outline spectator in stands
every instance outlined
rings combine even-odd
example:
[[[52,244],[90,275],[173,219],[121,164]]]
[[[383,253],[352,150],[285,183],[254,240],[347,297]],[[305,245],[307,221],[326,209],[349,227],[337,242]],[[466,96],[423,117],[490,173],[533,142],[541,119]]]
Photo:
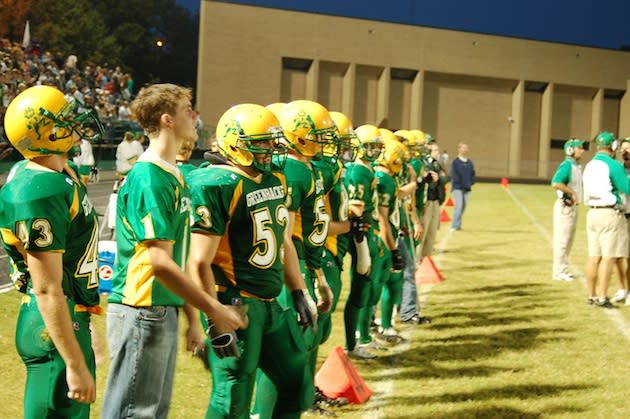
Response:
[[[116,157],[116,171],[119,179],[123,179],[133,167],[137,160],[144,151],[142,146],[139,141],[137,141],[133,133],[128,131],[124,135],[123,139],[117,148]]]
[[[121,120],[129,120],[131,113],[128,106],[128,101],[125,100],[124,99],[118,109],[118,119]]]

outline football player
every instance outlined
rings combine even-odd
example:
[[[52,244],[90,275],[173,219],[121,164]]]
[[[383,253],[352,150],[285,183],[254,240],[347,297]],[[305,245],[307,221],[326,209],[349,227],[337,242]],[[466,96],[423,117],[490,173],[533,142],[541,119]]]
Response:
[[[285,169],[288,185],[287,206],[289,213],[288,228],[292,236],[292,243],[296,249],[301,271],[313,299],[317,301],[319,312],[324,313],[329,311],[332,305],[332,293],[321,268],[323,246],[327,237],[330,217],[325,208],[324,198],[326,191],[333,186],[325,180],[330,178],[321,167],[314,165],[311,161],[321,159],[324,145],[333,143],[336,139],[336,128],[326,108],[315,102],[304,100],[296,100],[281,108],[278,116],[289,151]],[[311,375],[310,389],[305,389],[304,397],[309,399],[313,404],[314,370],[317,358],[317,351],[321,338],[318,327],[304,331],[304,340],[309,352],[308,370]],[[261,374],[257,382],[257,403],[254,411],[266,418],[275,397],[275,391],[268,378]],[[287,307],[292,307],[290,294],[283,292],[281,302]]]
[[[5,115],[5,130],[10,143],[26,158],[13,167],[0,194],[0,228],[4,248],[9,256],[12,280],[16,288],[24,294],[18,316],[16,331],[17,350],[26,367],[27,377],[24,398],[24,418],[61,417],[87,418],[96,396],[94,354],[91,346],[90,313],[99,313],[98,278],[98,229],[96,213],[88,198],[85,185],[80,181],[78,168],[67,159],[81,137],[86,137],[87,126],[95,128],[94,134],[102,135],[102,126],[92,109],[78,115],[78,103],[50,85],[27,88],[10,102]]]
[[[378,205],[378,197],[376,189],[377,182],[372,165],[380,156],[383,146],[380,130],[372,125],[363,125],[354,130],[360,142],[357,160],[353,163],[347,165],[345,183],[349,196],[349,203],[364,207],[364,216],[369,226],[365,237],[367,241],[369,257],[369,267],[367,272],[359,267],[364,264],[360,246],[351,242],[350,249],[352,257],[351,286],[344,312],[346,347],[348,355],[353,358],[364,359],[371,359],[376,356],[364,347],[373,341],[370,335],[370,324],[372,317],[372,307],[377,302],[380,295],[380,276],[382,272],[382,265],[386,261],[384,244],[378,235],[378,224],[379,220]],[[355,333],[358,328],[360,335],[360,341],[362,345],[358,346]]]
[[[217,123],[217,144],[220,152],[227,160],[227,164],[216,164],[194,171],[190,177],[194,220],[190,259],[191,275],[211,293],[216,292],[223,304],[247,308],[250,321],[248,327],[231,336],[231,340],[223,342],[225,353],[211,353],[212,394],[206,417],[247,417],[254,387],[256,367],[261,368],[283,396],[274,406],[273,417],[298,417],[309,405],[301,396],[303,389],[311,387],[312,375],[308,372],[306,351],[297,320],[291,311],[285,309],[276,301],[284,283],[290,294],[301,324],[309,327],[315,320],[315,308],[300,272],[296,253],[285,245],[285,232],[289,223],[289,212],[285,205],[287,182],[282,172],[286,159],[287,148],[278,143],[283,134],[279,122],[270,110],[256,104],[241,104],[227,110]],[[209,319],[211,339],[214,326]]]

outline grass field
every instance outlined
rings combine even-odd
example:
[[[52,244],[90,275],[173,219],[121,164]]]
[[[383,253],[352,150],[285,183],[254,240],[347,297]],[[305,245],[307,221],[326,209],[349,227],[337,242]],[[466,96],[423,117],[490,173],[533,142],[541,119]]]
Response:
[[[433,317],[432,325],[399,327],[409,341],[381,353],[377,360],[356,362],[356,367],[374,394],[366,404],[335,409],[339,418],[537,418],[547,417],[622,418],[630,416],[630,350],[630,307],[621,306],[616,310],[604,310],[587,306],[583,275],[586,256],[585,213],[582,207],[572,258],[579,279],[570,283],[551,281],[551,218],[554,195],[549,186],[512,185],[507,190],[495,184],[480,184],[473,191],[461,231],[450,233],[448,224],[442,224],[434,258],[447,280],[431,288],[423,288],[424,313]],[[19,294],[11,292],[0,296],[0,316],[3,326],[0,330],[0,366],[4,391],[0,392],[0,418],[21,417],[21,398],[25,373],[14,348],[13,337]],[[171,418],[203,417],[210,390],[209,376],[198,361],[181,351],[171,412]],[[321,361],[335,346],[343,345],[342,303],[336,312],[333,336],[320,350]],[[107,369],[106,362],[98,367],[98,399],[93,409],[93,417],[98,417]],[[103,317],[94,320],[100,335],[104,337]],[[613,279],[610,294],[615,291],[616,283]]]

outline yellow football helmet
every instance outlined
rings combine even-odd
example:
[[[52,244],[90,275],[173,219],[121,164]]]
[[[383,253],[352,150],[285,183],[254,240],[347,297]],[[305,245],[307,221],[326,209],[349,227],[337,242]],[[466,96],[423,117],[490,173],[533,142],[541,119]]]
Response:
[[[383,142],[381,138],[381,132],[375,125],[366,124],[358,127],[355,131],[360,143],[358,154],[358,157],[366,161],[373,162],[377,159],[381,153]]]
[[[275,116],[279,119],[279,115],[281,115],[283,110],[286,105],[286,103],[280,102],[276,102],[266,106],[266,108],[273,112]]]
[[[81,138],[92,141],[101,137],[104,131],[103,127],[95,112],[91,109],[78,115],[77,109],[80,104],[73,96],[66,96],[56,88],[42,85],[29,88],[22,92],[12,100],[6,111],[4,124],[7,137],[13,146],[27,159],[32,159],[39,156],[67,154],[73,147],[75,140],[73,133],[77,133]]]
[[[333,111],[329,113],[337,128],[338,143],[337,154],[342,157],[346,161],[351,162],[355,160],[359,146],[359,142],[354,130],[352,122],[346,115],[340,112],[335,112]]]
[[[395,141],[397,140],[396,137],[392,131],[388,129],[384,128],[379,128],[379,132],[381,133],[381,138],[383,142],[390,140],[394,140]]]
[[[287,104],[284,108],[279,118],[283,131],[289,147],[301,155],[317,159],[321,157],[323,145],[336,142],[336,127],[327,109],[318,103],[307,100],[297,100]]]
[[[415,137],[413,133],[411,131],[402,129],[394,132],[394,134],[402,144],[408,145],[411,138]]]
[[[387,168],[393,175],[397,175],[402,171],[405,161],[405,157],[407,150],[403,144],[396,140],[390,139],[386,139],[384,142],[384,146],[383,151],[377,161],[378,164]]]
[[[282,169],[286,161],[287,151],[286,146],[279,144],[282,137],[282,129],[278,120],[272,111],[262,106],[254,104],[240,104],[229,109],[222,115],[217,124],[216,134],[219,151],[229,160],[241,166],[252,166],[262,172],[268,172],[275,169]],[[257,156],[261,161],[257,162]]]

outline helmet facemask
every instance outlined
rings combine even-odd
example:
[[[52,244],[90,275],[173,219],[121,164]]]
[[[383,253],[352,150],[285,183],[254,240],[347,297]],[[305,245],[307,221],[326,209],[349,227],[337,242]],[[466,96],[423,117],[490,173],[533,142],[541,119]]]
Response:
[[[267,173],[274,171],[280,171],[284,169],[286,163],[288,148],[279,141],[283,138],[282,132],[280,127],[272,132],[253,135],[247,135],[241,131],[236,146],[241,153],[247,154],[251,154],[251,166],[262,172]],[[258,162],[256,156],[269,156],[269,162]],[[271,143],[270,147],[261,143]]]
[[[98,141],[104,135],[104,128],[97,114],[92,108],[80,113],[77,112],[79,108],[85,108],[85,105],[71,96],[65,96],[66,103],[56,115],[45,108],[39,108],[39,115],[52,122],[53,128],[48,140],[52,142],[60,140],[65,140],[72,136],[75,131],[80,138],[93,142]],[[30,147],[29,150],[43,155],[54,154],[64,154],[61,151]],[[70,158],[78,154],[80,149],[73,144],[67,152]],[[39,127],[34,126],[34,131],[39,134]]]

